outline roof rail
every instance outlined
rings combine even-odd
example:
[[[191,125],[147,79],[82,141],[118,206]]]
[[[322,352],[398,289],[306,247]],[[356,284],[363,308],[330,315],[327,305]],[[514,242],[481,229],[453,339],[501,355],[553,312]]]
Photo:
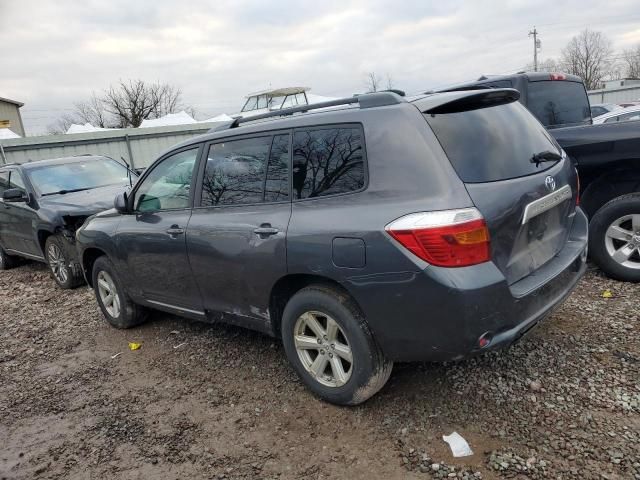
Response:
[[[361,109],[378,107],[399,104],[407,101],[394,92],[386,91],[359,95],[345,98],[311,104],[276,110],[262,114],[246,117],[239,116],[232,121],[222,124],[209,130],[210,133],[235,128],[242,123],[269,118],[276,117],[287,116],[296,113],[301,113],[313,110],[343,105],[349,105],[358,103]]]

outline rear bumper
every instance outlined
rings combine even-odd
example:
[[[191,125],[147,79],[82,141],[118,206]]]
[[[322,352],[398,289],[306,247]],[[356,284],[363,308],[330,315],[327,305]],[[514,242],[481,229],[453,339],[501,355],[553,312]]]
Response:
[[[354,295],[362,308],[373,332],[382,349],[389,358],[396,361],[444,361],[460,359],[490,350],[508,346],[520,338],[561,304],[576,286],[586,269],[588,226],[587,218],[581,210],[577,209],[567,243],[557,255],[534,273],[509,286],[502,272],[491,262],[464,268],[450,269],[430,266],[420,272],[402,272],[378,276],[374,282],[369,276],[363,281],[356,277],[350,278],[347,287]],[[491,341],[481,349],[479,342],[481,336]]]

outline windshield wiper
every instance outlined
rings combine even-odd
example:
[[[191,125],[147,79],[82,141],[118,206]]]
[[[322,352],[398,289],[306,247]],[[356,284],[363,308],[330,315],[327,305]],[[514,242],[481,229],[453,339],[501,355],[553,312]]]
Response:
[[[46,196],[60,194],[64,194],[82,191],[89,190],[91,189],[89,188],[80,188],[76,189],[63,189],[58,191],[45,193],[40,196]]]
[[[540,163],[547,162],[554,162],[558,161],[562,159],[561,155],[555,152],[549,151],[543,151],[533,155],[530,159],[530,162],[536,164],[536,167],[538,167]]]

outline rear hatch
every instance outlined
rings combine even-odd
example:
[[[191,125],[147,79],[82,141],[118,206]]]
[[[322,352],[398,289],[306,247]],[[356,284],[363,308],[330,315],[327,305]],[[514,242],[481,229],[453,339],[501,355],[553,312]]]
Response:
[[[531,274],[553,258],[565,245],[570,230],[575,208],[577,178],[574,167],[548,132],[521,104],[514,101],[518,94],[513,90],[495,90],[491,93],[476,92],[450,103],[438,106],[423,113],[474,203],[483,216],[489,229],[492,260],[511,284]],[[534,155],[543,153],[546,158],[538,163],[532,161]]]

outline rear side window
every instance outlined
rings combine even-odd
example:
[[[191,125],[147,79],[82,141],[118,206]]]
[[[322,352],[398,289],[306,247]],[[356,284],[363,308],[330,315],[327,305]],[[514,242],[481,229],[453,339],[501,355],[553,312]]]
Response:
[[[265,172],[272,136],[260,137],[227,141],[211,145],[208,154],[203,181],[201,206],[207,207],[222,205],[237,205],[259,203],[263,201],[263,187],[265,179]]]
[[[294,199],[303,199],[357,191],[365,187],[365,172],[362,134],[359,127],[337,127],[324,129],[299,130],[294,133],[293,142],[293,185]]]
[[[543,126],[517,101],[508,104],[462,112],[439,114],[424,114],[426,118],[461,180],[467,183],[481,183],[509,179],[538,173],[553,166],[555,162],[541,163],[538,167],[529,161],[534,154],[546,151],[560,152],[555,142]]]
[[[546,81],[528,82],[528,97],[527,106],[542,124],[549,127],[563,125],[588,123],[590,119],[590,105],[583,84],[577,82],[567,81],[550,80]]]
[[[289,134],[274,135],[271,147],[265,184],[264,201],[267,202],[286,201],[289,197],[289,148],[290,138]]]
[[[606,119],[603,123],[625,122],[626,121],[635,121],[640,120],[640,110],[635,112],[631,112],[622,114]]]

